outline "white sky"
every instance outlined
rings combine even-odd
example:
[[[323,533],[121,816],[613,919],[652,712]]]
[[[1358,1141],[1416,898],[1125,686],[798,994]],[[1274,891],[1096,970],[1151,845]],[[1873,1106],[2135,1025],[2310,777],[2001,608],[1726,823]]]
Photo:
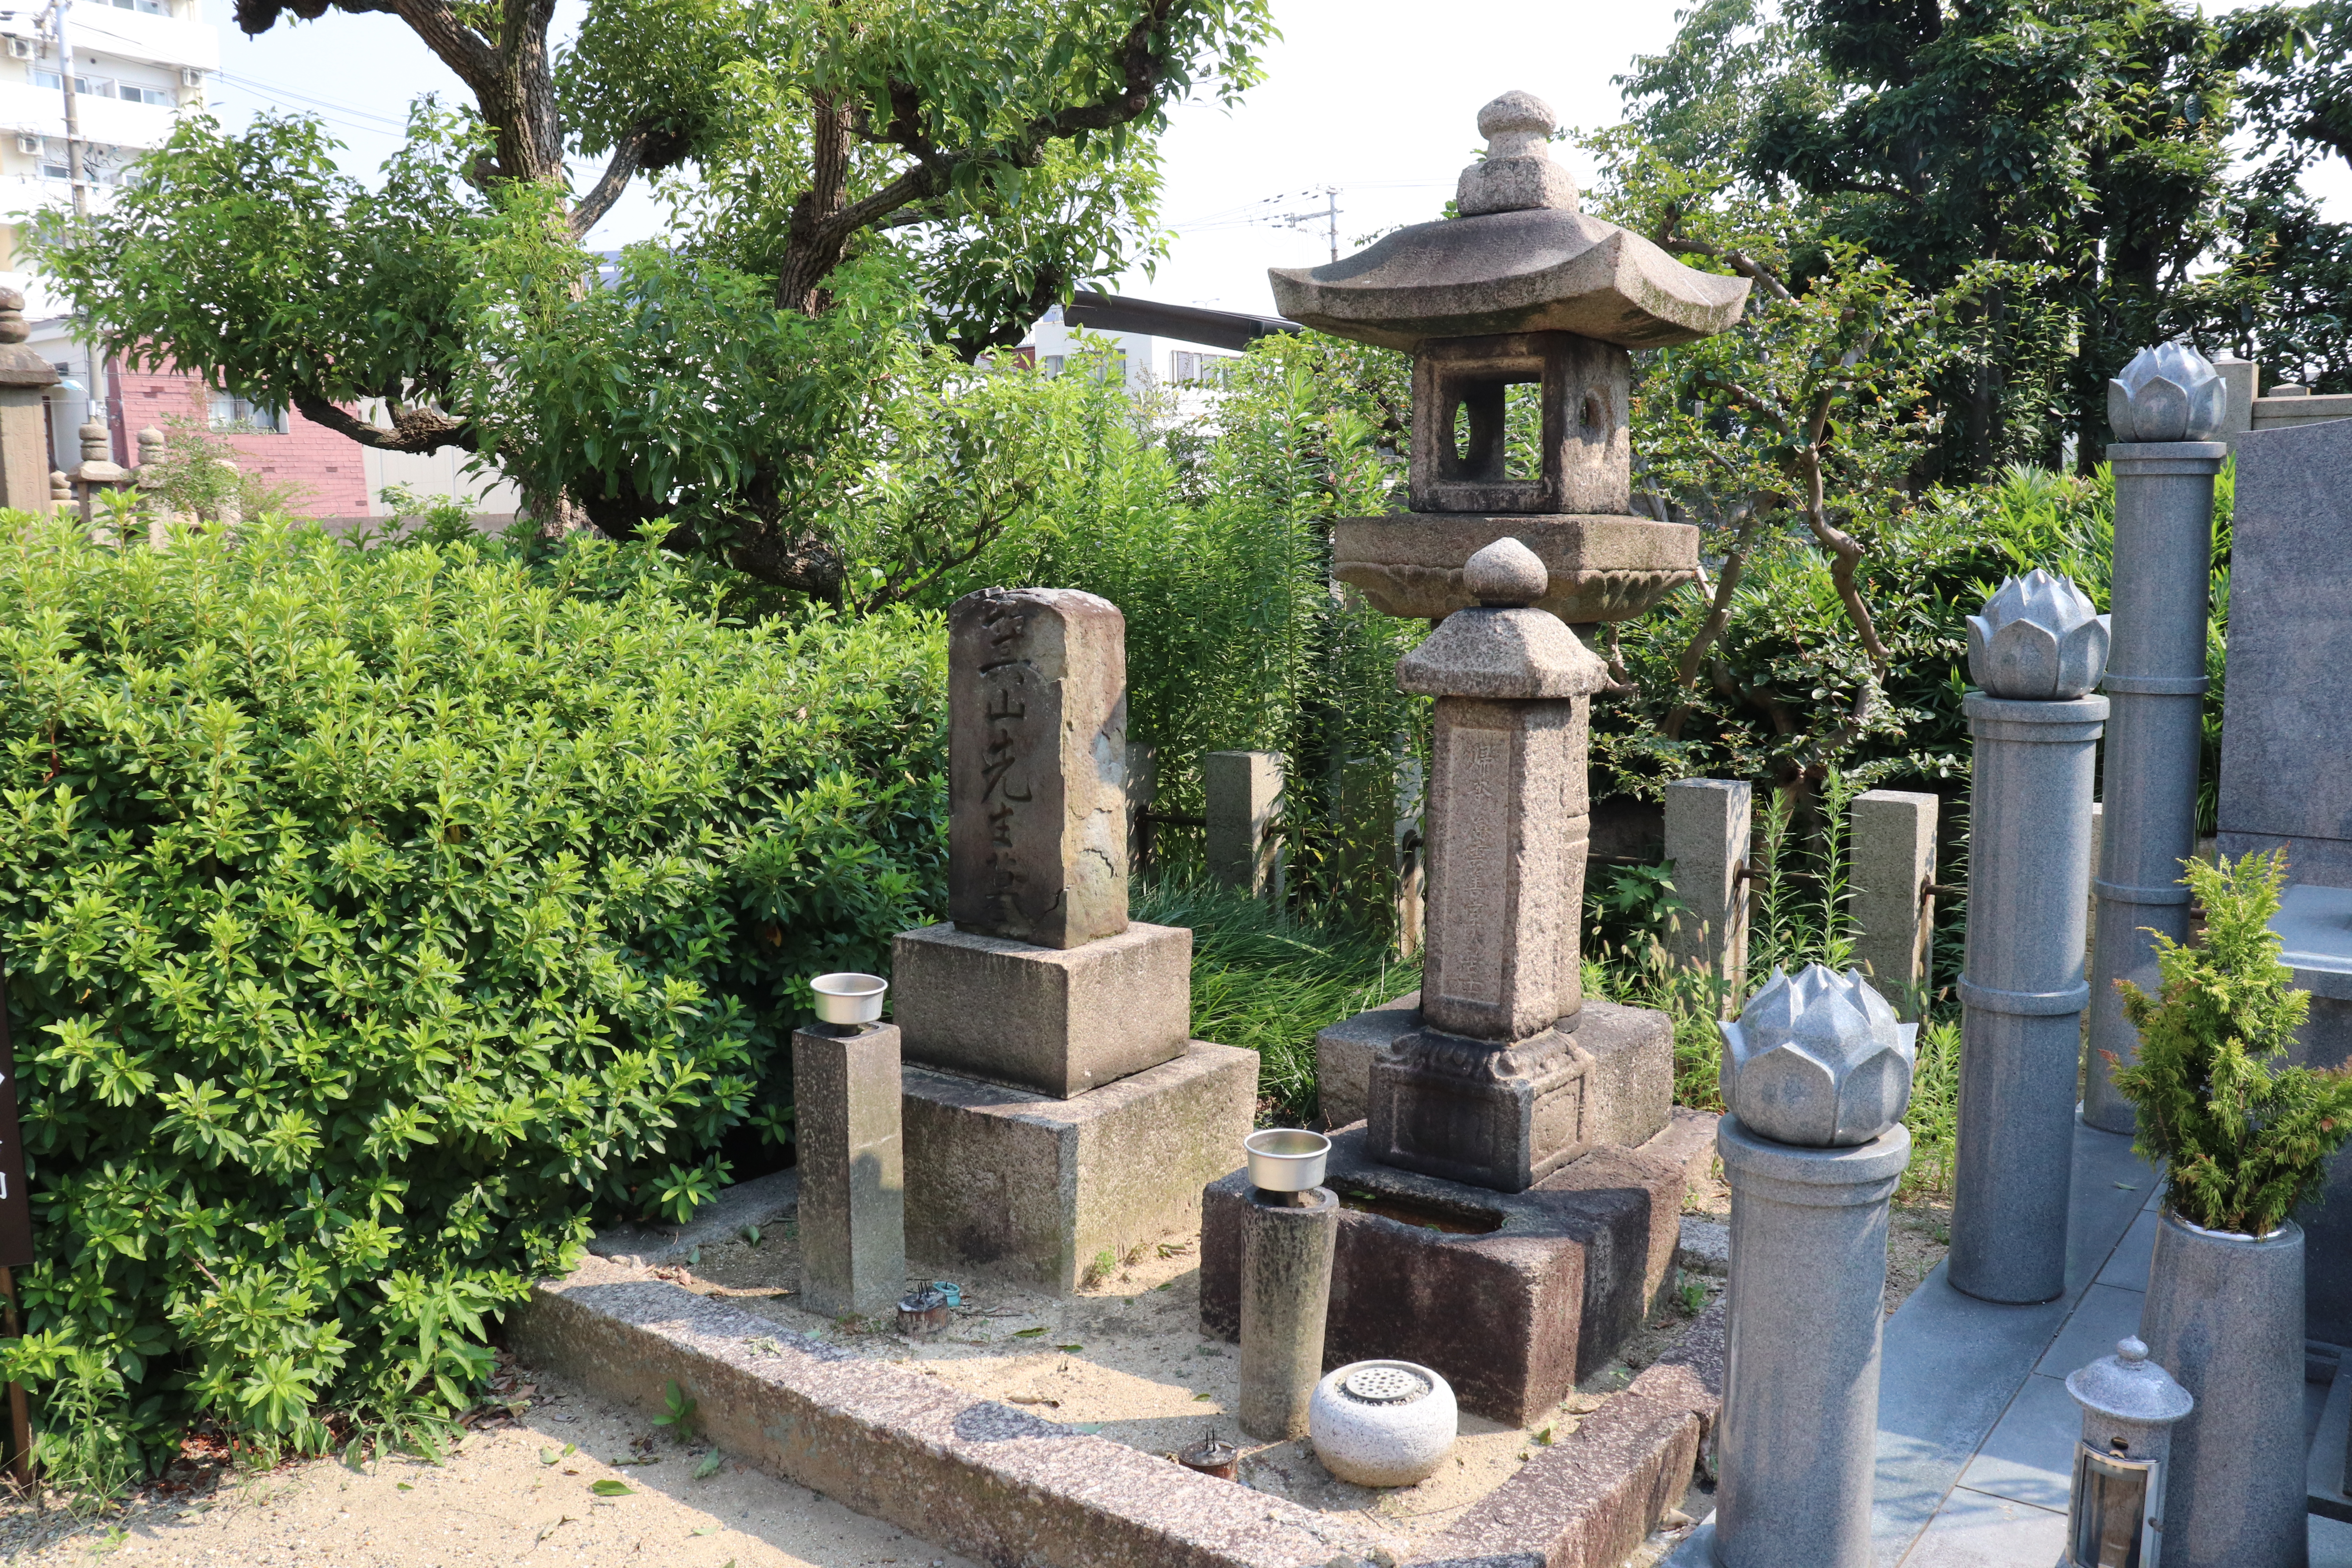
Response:
[[[1168,181],[1162,213],[1177,236],[1155,276],[1121,279],[1121,289],[1171,301],[1270,313],[1265,268],[1327,260],[1324,190],[1337,186],[1342,255],[1361,237],[1435,216],[1475,148],[1475,110],[1492,96],[1515,87],[1538,94],[1571,126],[1597,128],[1618,119],[1620,96],[1611,81],[1636,54],[1660,51],[1675,33],[1675,0],[1276,0],[1276,17],[1286,37],[1267,52],[1267,78],[1234,111],[1201,102],[1180,107],[1163,147]],[[350,149],[347,167],[370,172],[394,149],[409,99],[434,89],[464,100],[461,86],[394,16],[331,13],[316,24],[283,19],[267,35],[248,40],[217,0],[224,69],[215,105],[231,126],[269,109],[320,111]],[[662,217],[640,180],[590,240],[604,249],[653,235]],[[2334,216],[2352,214],[2352,172],[2338,159],[2315,182]],[[561,0],[558,33],[576,25],[585,0]],[[1310,213],[1297,228],[1265,220]],[[2230,10],[2254,0],[2221,0],[2210,9]]]

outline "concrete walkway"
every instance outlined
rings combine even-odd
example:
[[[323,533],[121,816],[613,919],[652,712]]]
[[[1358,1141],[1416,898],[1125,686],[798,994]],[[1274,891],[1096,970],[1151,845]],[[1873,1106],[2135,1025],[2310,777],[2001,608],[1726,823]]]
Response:
[[[2079,1412],[2063,1381],[2137,1330],[2154,1241],[2160,1189],[2157,1173],[2133,1154],[2129,1139],[2077,1125],[2066,1292],[2059,1300],[2025,1308],[1979,1302],[1951,1289],[1941,1264],[1885,1323],[1873,1527],[1877,1568],[2035,1568],[2061,1562]],[[2352,1568],[2352,1525],[2313,1518],[2311,1568]],[[1711,1520],[1668,1558],[1667,1568],[1703,1568],[1711,1562]],[[2308,1426],[2316,1427],[2327,1388],[2310,1384]]]

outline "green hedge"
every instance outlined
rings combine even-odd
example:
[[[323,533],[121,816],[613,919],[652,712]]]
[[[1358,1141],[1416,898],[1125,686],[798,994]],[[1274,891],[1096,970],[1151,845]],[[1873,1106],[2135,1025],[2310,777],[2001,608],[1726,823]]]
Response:
[[[596,1213],[686,1215],[720,1182],[719,1140],[789,1115],[761,1080],[815,971],[882,965],[891,933],[932,917],[943,898],[944,641],[934,616],[743,626],[691,568],[642,547],[581,542],[536,557],[498,543],[355,551],[314,531],[272,523],[118,555],[63,527],[0,512],[0,915],[41,1262],[19,1272],[29,1331],[0,1361],[35,1387],[52,1471],[104,1485],[153,1455],[197,1415],[260,1439],[313,1448],[331,1436],[324,1413],[405,1420],[457,1405],[484,1364],[483,1320],[575,1253]]]

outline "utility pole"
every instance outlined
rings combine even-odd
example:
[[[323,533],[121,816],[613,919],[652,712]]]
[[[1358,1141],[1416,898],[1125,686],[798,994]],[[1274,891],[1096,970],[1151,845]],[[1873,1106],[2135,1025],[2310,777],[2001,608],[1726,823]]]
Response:
[[[45,15],[58,49],[59,75],[62,86],[64,123],[68,151],[68,172],[76,218],[86,223],[89,211],[82,142],[79,136],[74,66],[66,27],[66,9],[68,0],[52,0]]]
[[[1339,258],[1337,223],[1336,187],[1327,187],[1327,223],[1330,261],[1336,263]]]

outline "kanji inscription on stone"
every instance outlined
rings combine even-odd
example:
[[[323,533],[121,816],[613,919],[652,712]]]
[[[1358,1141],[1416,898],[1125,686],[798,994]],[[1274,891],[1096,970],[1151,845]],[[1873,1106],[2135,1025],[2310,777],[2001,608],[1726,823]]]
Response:
[[[1510,732],[1497,729],[1450,726],[1441,731],[1442,758],[1453,816],[1446,847],[1449,858],[1441,916],[1445,935],[1442,984],[1444,996],[1488,1005],[1500,1001],[1506,942],[1507,859],[1510,826],[1508,809]]]
[[[965,596],[950,613],[950,919],[961,930],[1051,947],[1068,948],[1125,931],[1127,923],[1126,695],[1123,617],[1115,605],[1071,589],[991,589]]]

